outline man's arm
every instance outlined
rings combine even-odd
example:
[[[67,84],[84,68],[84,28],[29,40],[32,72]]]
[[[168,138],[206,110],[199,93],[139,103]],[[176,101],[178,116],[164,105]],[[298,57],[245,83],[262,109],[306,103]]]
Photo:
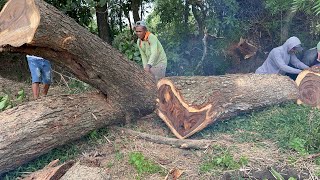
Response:
[[[296,55],[291,55],[290,61],[292,65],[300,69],[306,69],[310,67],[306,65],[297,58]]]
[[[299,69],[297,69],[289,66],[285,63],[280,51],[275,51],[273,56],[272,59],[279,68],[281,70],[287,73],[294,74],[298,74],[302,71]]]
[[[137,43],[138,48],[141,56],[143,66],[145,69],[145,67],[147,63],[147,59],[145,54],[142,50],[140,46],[140,41],[142,40],[138,40]]]
[[[155,35],[150,35],[148,40],[150,45],[151,50],[151,54],[149,59],[147,63],[148,64],[152,66],[156,65],[154,64],[159,56],[157,44],[158,40]]]

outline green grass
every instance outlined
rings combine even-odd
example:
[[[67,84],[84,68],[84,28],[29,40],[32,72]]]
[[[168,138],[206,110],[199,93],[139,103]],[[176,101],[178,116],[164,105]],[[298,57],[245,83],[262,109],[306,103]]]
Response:
[[[240,157],[239,160],[236,160],[233,156],[229,151],[229,150],[219,147],[217,147],[212,151],[214,151],[214,155],[209,155],[204,158],[204,164],[203,162],[200,166],[200,172],[202,173],[214,171],[234,170],[236,170],[243,166],[247,165],[248,163],[248,159],[245,157]]]
[[[131,152],[129,155],[129,162],[137,171],[140,177],[143,174],[152,174],[164,172],[163,168],[156,164],[150,160],[146,159],[144,155],[140,152]],[[139,180],[139,177],[138,178]]]
[[[242,116],[222,122],[218,122],[201,133],[203,137],[211,137],[221,133],[225,133],[232,134],[234,138],[240,142],[258,142],[264,139],[270,139],[276,141],[281,149],[293,149],[301,154],[316,153],[320,151],[320,110],[305,106],[293,104],[289,104],[281,106],[275,106],[267,109],[261,112],[255,112],[250,115]]]

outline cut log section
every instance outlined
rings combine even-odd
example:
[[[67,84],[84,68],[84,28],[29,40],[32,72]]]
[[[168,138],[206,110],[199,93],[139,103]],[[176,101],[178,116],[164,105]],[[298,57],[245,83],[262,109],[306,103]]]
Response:
[[[4,111],[0,113],[0,175],[3,173],[18,167],[48,152],[54,148],[65,144],[68,142],[78,139],[92,131],[112,124],[120,123],[124,123],[125,118],[122,109],[117,106],[116,103],[108,103],[102,94],[90,93],[85,94],[52,96],[39,99],[36,101],[28,102],[20,106]],[[115,106],[109,105],[114,104]]]
[[[51,162],[41,170],[40,170],[29,175],[21,180],[57,180],[61,178],[74,164],[73,160],[66,163],[61,164],[63,165],[58,165],[59,160],[55,160]]]
[[[314,66],[310,68],[301,72],[296,79],[296,82],[298,86],[299,90],[299,99],[297,100],[297,104],[306,104],[311,106],[314,107],[320,108],[320,66]]]
[[[221,120],[233,117],[241,113],[248,112],[272,105],[292,101],[296,101],[298,97],[298,92],[296,84],[289,77],[276,75],[242,74],[229,74],[231,75],[204,77],[169,77],[160,80],[157,85],[158,89],[158,106],[157,113],[168,126],[177,138],[183,139],[188,137],[201,130],[218,119]]]

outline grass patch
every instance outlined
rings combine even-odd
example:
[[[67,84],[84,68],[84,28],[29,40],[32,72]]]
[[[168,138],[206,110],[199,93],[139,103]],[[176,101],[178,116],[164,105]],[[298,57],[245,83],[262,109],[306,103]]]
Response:
[[[234,170],[236,170],[243,166],[247,165],[248,163],[248,159],[245,157],[240,157],[239,160],[236,160],[233,156],[228,150],[221,148],[217,148],[214,150],[215,154],[216,155],[209,155],[209,156],[204,159],[206,159],[203,164],[200,165],[200,172],[202,173],[214,171]]]
[[[243,116],[217,123],[206,130],[202,134],[205,138],[209,134],[228,133],[234,135],[235,139],[241,142],[256,142],[262,139],[271,139],[277,141],[280,148],[294,150],[302,154],[316,153],[320,151],[320,110],[306,106],[291,104],[280,106],[275,106],[267,109],[261,112],[255,112],[247,116]]]
[[[139,177],[144,174],[151,174],[160,173],[164,172],[164,169],[158,165],[151,161],[145,158],[145,156],[140,152],[131,152],[129,155],[129,163],[136,169],[138,173],[138,177],[136,178],[140,179]]]

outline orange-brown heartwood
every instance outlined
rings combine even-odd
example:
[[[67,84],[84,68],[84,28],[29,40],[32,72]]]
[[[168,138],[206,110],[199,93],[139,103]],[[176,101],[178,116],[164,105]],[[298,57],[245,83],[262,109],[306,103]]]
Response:
[[[299,98],[297,101],[298,104],[306,104],[311,106],[314,107],[320,108],[320,66],[315,66],[301,72],[298,76],[296,80],[296,82],[299,88]]]
[[[217,120],[224,120],[242,113],[248,112],[266,107],[272,105],[296,100],[298,96],[298,92],[296,84],[289,77],[276,75],[242,74],[231,74],[223,76],[199,77],[170,77],[160,80],[157,85],[158,89],[158,106],[157,113],[165,122],[177,138],[183,139],[188,137],[208,126]]]

